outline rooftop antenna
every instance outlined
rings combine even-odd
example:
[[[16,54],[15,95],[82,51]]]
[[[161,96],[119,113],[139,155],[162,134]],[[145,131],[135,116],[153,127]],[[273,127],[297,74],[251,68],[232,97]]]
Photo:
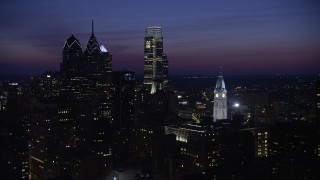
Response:
[[[222,76],[223,75],[222,70],[222,66],[220,66],[220,76]]]
[[[92,35],[94,35],[94,24],[92,19]]]

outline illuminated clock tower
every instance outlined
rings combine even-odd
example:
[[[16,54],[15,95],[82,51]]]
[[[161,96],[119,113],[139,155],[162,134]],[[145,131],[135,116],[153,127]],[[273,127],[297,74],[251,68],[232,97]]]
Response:
[[[213,122],[215,122],[218,120],[227,119],[227,91],[225,87],[225,84],[222,73],[222,67],[220,67],[220,75],[218,76],[216,85],[214,91],[214,98],[213,117]]]

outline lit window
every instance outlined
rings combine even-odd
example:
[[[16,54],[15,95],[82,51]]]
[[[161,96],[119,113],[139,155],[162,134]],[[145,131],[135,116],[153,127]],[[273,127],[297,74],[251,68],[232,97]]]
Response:
[[[218,98],[219,96],[219,94],[217,94],[214,96]]]
[[[150,41],[146,41],[146,48],[150,48],[151,46],[151,45]]]
[[[225,94],[222,94],[222,97],[225,98]]]

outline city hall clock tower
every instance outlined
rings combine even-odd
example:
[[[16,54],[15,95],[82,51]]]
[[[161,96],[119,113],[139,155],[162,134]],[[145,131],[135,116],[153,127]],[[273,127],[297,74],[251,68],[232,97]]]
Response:
[[[213,122],[215,122],[218,120],[227,119],[227,91],[225,87],[225,84],[222,73],[222,67],[220,67],[220,74],[217,79],[216,85],[214,91],[214,98],[213,117]]]

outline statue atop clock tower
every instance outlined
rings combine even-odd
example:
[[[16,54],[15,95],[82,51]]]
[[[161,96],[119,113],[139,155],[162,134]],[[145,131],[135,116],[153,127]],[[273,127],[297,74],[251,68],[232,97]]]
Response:
[[[222,73],[222,67],[220,67],[220,74],[217,78],[217,82],[214,91],[214,98],[213,117],[213,122],[215,122],[218,120],[227,119],[227,91],[225,87],[225,84]]]

